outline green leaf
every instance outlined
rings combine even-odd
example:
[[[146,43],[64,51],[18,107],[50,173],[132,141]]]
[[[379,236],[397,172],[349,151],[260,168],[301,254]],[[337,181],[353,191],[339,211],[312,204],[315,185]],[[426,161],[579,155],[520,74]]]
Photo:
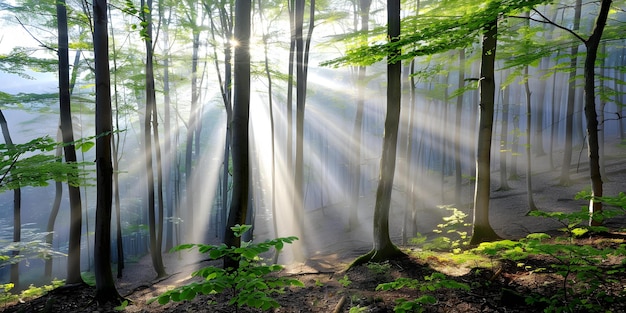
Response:
[[[95,143],[90,141],[86,141],[76,146],[76,148],[82,150],[80,151],[84,153],[87,152],[96,145],[95,144]]]

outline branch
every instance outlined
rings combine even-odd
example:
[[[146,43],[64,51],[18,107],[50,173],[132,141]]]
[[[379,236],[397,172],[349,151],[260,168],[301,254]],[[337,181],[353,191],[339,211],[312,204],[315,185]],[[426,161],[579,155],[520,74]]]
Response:
[[[540,23],[548,24],[565,31],[569,33],[581,41],[585,44],[586,44],[587,40],[582,37],[572,30],[556,23],[552,21],[536,9],[532,10],[544,19],[543,20],[537,19],[531,17],[519,16],[509,16],[510,18],[527,19],[531,21],[537,22]]]
[[[56,53],[58,53],[57,49],[54,49],[54,48],[47,45],[35,37],[21,21],[17,16],[16,19],[18,22],[29,35],[43,47],[55,52]]]
[[[4,180],[8,174],[9,174],[11,170],[15,165],[18,159],[19,154],[18,156],[15,156],[12,162],[9,167],[0,179],[0,186]]]
[[[568,32],[580,40],[585,44],[586,44],[587,40],[583,38],[575,32],[571,30],[552,21],[536,9],[533,9],[533,11],[543,18],[545,22],[543,23],[547,23],[565,31]],[[540,22],[542,21],[537,21]]]

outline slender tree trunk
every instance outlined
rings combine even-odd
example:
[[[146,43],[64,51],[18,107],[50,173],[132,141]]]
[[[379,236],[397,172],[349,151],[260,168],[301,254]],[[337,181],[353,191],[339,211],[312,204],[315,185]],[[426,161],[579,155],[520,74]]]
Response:
[[[93,32],[95,75],[96,101],[95,123],[96,132],[99,136],[96,140],[96,163],[97,185],[96,218],[95,240],[94,249],[96,292],[95,299],[100,305],[109,302],[119,305],[121,299],[114,282],[111,269],[111,242],[112,180],[111,144],[112,121],[108,49],[107,12],[107,0],[95,0],[93,4],[94,22],[94,34]]]
[[[169,70],[170,53],[169,46],[169,22],[171,18],[171,10],[169,11],[170,16],[166,17],[164,13],[165,6],[163,1],[161,0],[159,4],[159,12],[163,27],[163,42],[165,49],[163,59],[163,86],[164,114],[163,118],[164,122],[164,128],[163,128],[165,140],[164,144],[165,156],[163,161],[164,165],[163,171],[164,173],[163,179],[165,184],[165,207],[168,209],[166,214],[169,221],[166,223],[165,230],[165,251],[169,251],[174,247],[173,238],[174,234],[173,230],[175,222],[174,209],[174,185],[172,180],[173,161],[175,154],[172,150],[171,113],[171,104]]]
[[[366,66],[359,66],[357,70],[358,71],[357,82],[357,95],[356,112],[352,135],[353,154],[352,161],[352,189],[351,193],[352,197],[348,228],[353,229],[358,226],[358,214],[361,183],[361,146],[363,115],[365,99],[366,81]],[[361,23],[360,27],[360,31],[365,34],[369,28],[369,12],[371,4],[371,0],[359,0],[359,14]],[[363,43],[367,44],[367,39],[363,39]]]
[[[384,129],[382,153],[380,164],[379,182],[376,193],[376,199],[374,211],[373,230],[373,249],[367,254],[358,258],[353,262],[352,266],[368,262],[379,262],[396,257],[403,254],[392,242],[389,235],[389,216],[396,160],[396,153],[401,104],[401,61],[396,59],[402,52],[397,48],[387,56],[387,109]],[[399,41],[400,32],[400,0],[391,0],[387,2],[388,14],[388,37],[391,42]]]
[[[474,199],[474,210],[472,236],[469,244],[475,244],[500,238],[492,228],[489,221],[490,177],[491,140],[493,128],[495,85],[495,77],[494,73],[497,39],[497,21],[495,18],[491,23],[487,24],[483,37],[482,48],[482,57],[480,79],[480,113],[477,154],[476,163],[476,183]]]
[[[600,97],[600,102],[598,110],[598,118],[599,124],[598,133],[599,155],[599,164],[601,177],[606,179],[605,162],[605,137],[606,131],[605,110],[607,102],[604,97]],[[600,79],[599,83],[600,83],[599,90],[604,93],[605,87],[605,74],[606,60],[609,56],[606,56],[606,43],[602,43],[600,47],[600,54],[603,55],[600,64],[600,73],[599,75]]]
[[[295,153],[294,196],[294,212],[296,228],[296,233],[301,239],[293,245],[294,257],[295,261],[304,261],[305,257],[304,245],[303,241],[307,238],[303,238],[304,224],[304,120],[306,100],[307,82],[308,62],[310,42],[314,24],[315,0],[310,0],[309,22],[307,35],[305,39],[303,32],[305,0],[295,0],[295,19],[296,77],[296,148]]]
[[[156,100],[153,61],[152,34],[152,22],[151,13],[144,13],[144,20],[147,24],[145,43],[146,50],[145,83],[146,101],[143,125],[144,129],[144,153],[146,170],[147,192],[147,203],[150,244],[150,252],[152,259],[153,266],[158,278],[166,276],[162,258],[161,246],[158,238],[163,236],[156,233],[162,233],[162,226],[158,227],[156,220],[155,189],[153,162],[152,135],[152,130],[156,125],[152,126],[151,123],[156,123],[156,107]],[[162,192],[159,196],[159,212],[161,225],[162,225]],[[147,7],[149,11],[152,9],[152,0],[147,0]],[[159,185],[162,191],[162,176]],[[161,150],[156,147],[157,153]],[[161,161],[158,155],[157,160]],[[144,3],[142,2],[142,8]]]
[[[552,95],[551,102],[552,100],[551,121],[551,126],[550,145],[549,149],[550,161],[550,166],[552,170],[556,169],[556,166],[554,162],[554,148],[555,142],[557,138],[559,126],[558,120],[560,117],[560,112],[561,106],[560,101],[556,100],[561,98],[556,96],[557,91],[557,79],[557,72],[556,67],[551,75],[553,76],[552,83]],[[559,60],[560,50],[557,50],[556,58],[554,59]]]
[[[67,13],[65,1],[59,0],[56,6],[59,33],[58,42],[59,74],[59,87],[61,130],[64,144],[64,151],[66,163],[75,165],[77,159],[75,150],[72,121],[70,99],[70,84],[69,55],[67,21]],[[66,284],[78,284],[83,283],[80,267],[80,255],[82,220],[82,211],[80,190],[78,186],[68,182],[68,190],[70,205],[70,225],[68,251],[67,273]]]
[[[51,245],[53,241],[53,233],[56,220],[59,211],[62,198],[62,182],[55,182],[55,197],[47,225],[46,231],[49,233],[46,237],[46,243]],[[80,59],[80,50],[77,50],[75,56],[69,84],[70,96],[73,92],[73,88],[74,88],[78,70],[78,66]],[[45,260],[45,266],[44,273],[47,279],[51,279],[53,261],[51,257]],[[61,158],[63,149],[61,146],[57,146],[55,154],[57,157]],[[57,137],[57,141],[63,141],[61,130],[61,126],[59,121],[59,127]],[[81,203],[81,217],[82,215],[82,201]],[[79,196],[80,194],[80,188],[79,190]]]
[[[52,207],[50,215],[47,223],[46,230],[47,233],[46,238],[46,244],[51,246],[53,242],[54,228],[56,219],[59,211],[62,198],[63,190],[63,183],[58,180],[55,184],[55,196]],[[52,279],[52,271],[53,259],[49,257],[45,259],[44,271],[44,275],[46,279]],[[59,144],[55,150],[55,156],[59,158],[59,162],[61,162],[62,154],[62,148]],[[57,137],[57,141],[61,140],[60,128],[59,128]]]
[[[525,66],[524,71],[525,81],[524,85],[525,89],[526,101],[526,136],[527,140],[526,147],[526,175],[527,195],[527,199],[528,207],[530,211],[536,211],[537,209],[533,198],[532,181],[531,153],[531,128],[532,122],[531,107],[531,93],[528,80],[529,80],[528,70],[529,66]]]
[[[566,113],[565,142],[560,181],[560,184],[565,185],[570,184],[570,171],[572,155],[573,130],[576,87],[576,76],[578,47],[577,43],[571,49],[570,67],[571,71],[569,76],[568,95]],[[573,31],[578,31],[580,24],[582,0],[576,0],[574,18]]]
[[[119,132],[112,135],[112,147],[113,183],[115,204],[116,220],[116,238],[117,260],[117,278],[123,278],[124,260],[124,254],[121,221],[121,203],[119,183],[119,162],[121,158],[119,153],[121,137]],[[115,129],[120,131],[119,120],[119,115],[120,111],[119,104],[119,97],[117,79],[117,53],[115,43],[115,34],[112,24],[111,27],[111,46],[113,53],[113,58],[112,62],[114,67],[113,76],[113,83],[115,115]],[[109,17],[111,20],[111,14],[109,10]]]
[[[193,31],[192,59],[191,80],[191,102],[189,116],[188,127],[186,135],[185,162],[186,200],[187,223],[186,230],[186,238],[193,239],[194,227],[194,216],[195,204],[194,195],[195,193],[194,186],[193,161],[194,163],[193,153],[194,139],[197,134],[198,115],[200,112],[198,105],[199,94],[198,87],[198,53],[200,42],[199,38],[200,34],[198,29],[194,26]],[[195,20],[195,14],[192,15]]]
[[[463,94],[460,94],[457,98],[456,109],[455,113],[454,148],[455,170],[455,198],[454,202],[458,207],[462,204],[461,200],[462,188],[462,173],[461,150],[462,143],[461,140],[461,130],[463,106]],[[458,88],[463,88],[465,83],[465,49],[459,49],[459,71]]]
[[[269,66],[268,47],[269,49],[267,34],[263,32],[264,56],[264,68],[267,79],[268,87],[268,97],[270,125],[271,147],[271,158],[272,162],[271,169],[271,198],[272,226],[275,238],[279,238],[276,204],[276,172],[275,149],[275,126],[273,109],[273,89],[272,78]],[[261,29],[265,32],[267,25],[264,25],[264,14],[262,1],[258,1],[258,7],[261,24]],[[280,250],[276,249],[273,259],[273,264],[277,264]]]
[[[504,191],[512,189],[511,188],[508,183],[507,168],[507,158],[510,151],[509,146],[508,137],[509,129],[508,131],[509,109],[510,105],[509,104],[510,99],[509,98],[509,87],[505,87],[502,91],[502,116],[501,120],[500,141],[500,156],[499,160],[500,170],[500,186],[498,190]]]
[[[236,21],[234,31],[234,38],[240,44],[235,48],[234,59],[234,89],[232,129],[233,133],[232,155],[233,163],[233,184],[232,197],[229,214],[224,237],[224,243],[230,247],[239,247],[241,243],[240,238],[235,236],[230,227],[245,224],[248,212],[249,198],[249,178],[250,174],[249,163],[249,115],[250,93],[250,39],[251,1],[245,0],[235,0],[235,13]],[[224,268],[236,269],[239,265],[237,261],[230,258],[224,258]]]
[[[232,116],[232,90],[231,86],[232,80],[232,47],[229,40],[232,36],[233,19],[224,7],[218,6],[220,24],[222,32],[221,36],[224,41],[224,78],[222,79],[217,50],[215,45],[213,50],[213,54],[215,62],[215,67],[220,85],[220,89],[226,113],[226,127],[221,182],[221,198],[220,224],[216,231],[220,234],[225,234],[224,228],[227,223],[228,207],[228,198],[230,175],[229,171],[231,142],[232,132],[231,128]],[[216,26],[212,18],[210,21],[210,31],[211,37],[216,43]],[[211,3],[204,2],[205,10],[211,12]]]
[[[409,68],[409,91],[410,95],[409,100],[410,109],[408,125],[408,133],[406,142],[405,161],[407,165],[407,182],[406,199],[404,207],[404,215],[402,233],[402,244],[406,246],[409,236],[407,225],[415,214],[415,179],[413,179],[413,173],[416,166],[412,163],[413,155],[413,145],[414,125],[416,102],[416,92],[414,76],[415,70],[415,60],[412,59]],[[417,232],[417,227],[413,223],[411,230],[410,236],[415,236]],[[411,213],[411,218],[409,218],[409,213]]]
[[[591,36],[585,43],[587,50],[584,66],[584,78],[585,82],[584,86],[585,96],[585,114],[587,122],[587,136],[591,184],[593,197],[602,197],[603,193],[603,185],[600,167],[599,145],[598,138],[598,121],[596,109],[595,92],[595,64],[602,35],[607,22],[609,12],[612,0],[602,0],[600,10]],[[590,214],[596,214],[602,211],[602,202],[592,199],[589,206]],[[590,219],[590,225],[599,225],[603,221]]]
[[[21,241],[21,189],[19,187],[13,190],[14,197],[13,216],[13,242],[17,243]],[[5,142],[8,147],[13,147],[14,145],[9,130],[7,121],[2,111],[0,109],[0,124]],[[19,263],[12,263],[10,269],[10,280],[18,289],[20,288],[19,271]],[[19,250],[15,250],[11,253],[13,258],[17,257],[19,254]]]

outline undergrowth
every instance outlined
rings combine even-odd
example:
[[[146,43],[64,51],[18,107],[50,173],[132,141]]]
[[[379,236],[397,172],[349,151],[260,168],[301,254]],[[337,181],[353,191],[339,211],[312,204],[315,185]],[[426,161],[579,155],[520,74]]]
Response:
[[[579,244],[576,240],[581,237],[610,231],[605,226],[589,226],[584,224],[593,219],[598,221],[624,214],[623,208],[626,208],[626,196],[622,193],[617,197],[607,197],[595,199],[622,208],[601,211],[590,216],[587,207],[573,213],[557,212],[533,211],[531,215],[554,219],[563,225],[560,229],[563,235],[554,237],[544,233],[533,233],[519,240],[503,240],[481,244],[473,251],[498,258],[517,262],[518,266],[537,272],[551,272],[561,277],[562,281],[553,294],[531,293],[525,297],[526,304],[542,306],[545,312],[612,312],[605,309],[612,303],[625,301],[626,292],[624,288],[608,288],[619,283],[619,277],[624,277],[626,260],[622,258],[626,254],[626,245],[624,239],[607,239],[600,245]],[[534,268],[525,264],[532,258],[541,257],[551,261],[546,268]],[[621,258],[621,264],[605,265],[610,258]]]
[[[149,301],[149,303],[156,301],[161,304],[165,304],[171,301],[193,300],[198,294],[219,294],[229,291],[233,294],[228,303],[236,309],[245,306],[266,310],[279,307],[278,302],[270,296],[274,294],[282,293],[286,287],[293,286],[304,287],[303,283],[296,279],[269,274],[282,270],[283,266],[275,264],[270,265],[263,263],[259,255],[272,249],[281,250],[285,243],[290,244],[298,237],[284,237],[257,243],[250,242],[242,243],[242,247],[229,247],[224,244],[218,246],[201,244],[185,244],[175,247],[174,251],[186,250],[197,247],[200,252],[207,254],[210,258],[215,260],[227,257],[239,262],[238,269],[228,268],[224,269],[212,266],[205,267],[193,273],[192,276],[204,278],[199,282],[193,282],[187,285],[178,287],[168,291]],[[252,226],[246,225],[231,227],[237,237],[241,237]]]

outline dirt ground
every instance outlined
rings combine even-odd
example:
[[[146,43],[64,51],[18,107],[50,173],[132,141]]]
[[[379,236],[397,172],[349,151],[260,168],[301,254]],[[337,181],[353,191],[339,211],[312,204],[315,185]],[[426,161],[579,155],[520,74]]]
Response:
[[[398,298],[414,299],[426,293],[414,290],[376,291],[376,285],[401,277],[421,279],[437,271],[450,275],[449,279],[471,286],[471,290],[439,289],[428,293],[436,297],[438,302],[424,306],[426,312],[542,312],[544,307],[540,305],[528,305],[523,296],[535,292],[547,295],[553,294],[563,283],[563,279],[551,271],[539,273],[536,269],[549,267],[555,260],[539,257],[529,259],[523,268],[513,262],[484,264],[456,263],[443,255],[420,257],[417,248],[409,246],[404,247],[411,256],[390,261],[383,273],[374,272],[371,267],[361,266],[344,273],[347,264],[371,248],[370,212],[362,214],[364,225],[351,231],[346,230],[342,208],[328,208],[308,212],[309,229],[307,233],[315,233],[319,236],[308,242],[308,260],[304,263],[290,263],[280,274],[298,279],[305,284],[305,288],[291,288],[277,297],[281,307],[271,311],[288,313],[305,312],[353,312],[392,312]],[[123,278],[116,280],[119,293],[130,301],[123,312],[261,312],[247,308],[234,308],[227,305],[229,294],[200,296],[191,301],[160,305],[155,302],[147,304],[148,300],[175,286],[180,286],[191,281],[190,273],[202,267],[222,264],[215,261],[204,261],[202,256],[188,252],[164,254],[164,260],[169,276],[155,281],[150,258],[146,256],[138,262],[128,264]],[[549,219],[527,216],[526,179],[510,181],[511,190],[499,191],[498,173],[492,173],[493,185],[490,220],[495,230],[502,238],[517,239],[535,232],[555,233],[560,224]],[[578,191],[589,189],[588,170],[583,160],[580,167],[572,171],[572,183],[567,186],[560,185],[558,179],[560,171],[550,170],[549,159],[545,156],[533,160],[537,167],[533,170],[534,200],[541,210],[575,212],[585,205],[585,201],[573,200]],[[0,309],[5,312],[114,312],[113,306],[98,307],[92,300],[94,292],[92,287],[83,287],[53,291],[43,297]],[[613,145],[607,148],[605,187],[605,195],[616,195],[620,192],[626,192],[626,146]],[[579,240],[579,245],[603,245],[612,248],[624,243],[624,234],[617,231],[626,228],[626,218],[617,218],[607,222],[617,239],[585,238]],[[391,220],[391,235],[394,242],[401,243],[401,222],[404,216],[398,206],[403,202],[402,195],[394,195]],[[421,214],[417,231],[429,236],[445,214],[440,210],[438,214]],[[602,286],[609,293],[625,293],[626,279],[624,273],[615,276],[615,283]],[[615,312],[626,312],[626,303],[617,302],[605,305],[604,310]],[[601,270],[607,271],[623,261],[622,255],[602,263]],[[362,202],[364,206],[373,206],[373,197],[365,197]],[[261,238],[270,233],[261,227],[256,231]],[[470,197],[472,190],[468,183],[465,193]],[[281,261],[289,263],[289,255],[285,254]],[[428,212],[435,212],[437,208],[430,208]],[[364,208],[362,213],[372,209]],[[469,214],[469,210],[460,208]]]

